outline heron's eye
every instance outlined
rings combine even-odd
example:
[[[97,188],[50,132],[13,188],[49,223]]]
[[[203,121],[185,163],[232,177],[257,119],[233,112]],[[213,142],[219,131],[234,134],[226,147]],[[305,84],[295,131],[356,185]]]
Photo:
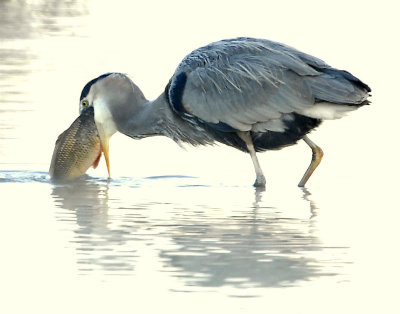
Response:
[[[89,106],[89,102],[87,100],[83,100],[85,101],[82,101],[82,106],[84,107],[88,107]]]

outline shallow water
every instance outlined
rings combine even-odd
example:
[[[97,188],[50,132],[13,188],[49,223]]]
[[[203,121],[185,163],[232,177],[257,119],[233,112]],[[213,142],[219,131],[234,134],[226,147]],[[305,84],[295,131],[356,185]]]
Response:
[[[0,269],[3,300],[0,305],[1,313],[47,312],[51,313],[112,312],[237,313],[357,313],[374,312],[397,313],[396,288],[398,281],[398,202],[397,197],[398,153],[390,150],[394,139],[381,135],[377,129],[393,135],[389,127],[396,120],[379,110],[378,104],[389,103],[389,97],[372,66],[365,70],[365,60],[353,54],[339,58],[341,50],[323,53],[362,74],[375,91],[374,105],[342,120],[326,124],[311,137],[318,143],[324,143],[325,159],[304,190],[296,186],[309,161],[310,152],[304,144],[278,151],[259,156],[269,183],[264,191],[252,188],[253,172],[249,156],[225,147],[187,148],[186,152],[168,140],[159,138],[134,141],[121,135],[114,136],[111,143],[111,167],[113,176],[108,180],[103,160],[97,169],[70,184],[53,184],[47,173],[56,136],[69,126],[78,114],[78,97],[84,84],[97,75],[110,71],[129,72],[149,98],[155,98],[163,89],[179,60],[192,49],[213,40],[242,34],[219,31],[214,39],[214,30],[192,29],[198,36],[171,37],[178,26],[177,17],[187,19],[169,7],[155,15],[166,28],[142,28],[147,16],[130,17],[133,8],[121,1],[112,6],[102,1],[55,1],[0,1],[0,232],[1,254]],[[141,11],[154,13],[151,4],[142,4]],[[288,35],[282,30],[273,34],[276,38]],[[371,143],[384,147],[386,151],[372,149]],[[263,38],[254,29],[248,28],[247,32]],[[176,14],[174,19],[164,12]],[[397,106],[391,112],[399,113]]]
[[[178,176],[136,179],[132,178],[122,178],[110,181],[96,178],[84,177],[73,184],[59,185],[49,185],[47,173],[23,172],[3,172],[1,181],[8,184],[11,193],[14,188],[21,191],[41,183],[49,194],[53,207],[51,212],[56,228],[68,233],[70,238],[65,246],[73,251],[76,258],[76,274],[84,275],[136,276],[137,263],[148,258],[157,266],[154,271],[161,271],[181,280],[181,287],[177,286],[172,290],[196,291],[197,287],[217,287],[228,285],[239,288],[298,286],[303,282],[326,276],[336,276],[335,281],[345,281],[346,264],[351,263],[347,256],[349,248],[335,243],[322,243],[315,228],[316,207],[308,198],[307,190],[297,193],[298,200],[287,208],[277,208],[271,200],[268,207],[262,200],[262,193],[249,188],[208,186],[202,185],[198,178]],[[248,291],[244,288],[238,295],[248,296]]]

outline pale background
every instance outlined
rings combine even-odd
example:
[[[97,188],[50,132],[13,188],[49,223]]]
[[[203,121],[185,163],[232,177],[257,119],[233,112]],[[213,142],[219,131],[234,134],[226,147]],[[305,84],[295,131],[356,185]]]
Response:
[[[10,260],[2,268],[2,289],[7,291],[4,313],[25,312],[32,308],[58,312],[133,312],[146,313],[148,309],[161,312],[183,312],[306,313],[377,313],[398,313],[398,273],[399,206],[397,197],[399,182],[398,118],[400,113],[398,95],[400,13],[397,1],[130,1],[114,0],[73,3],[77,13],[52,20],[32,10],[39,1],[27,1],[12,17],[1,11],[0,18],[7,16],[10,27],[1,29],[0,48],[24,50],[31,69],[22,75],[16,71],[19,64],[2,65],[1,121],[5,126],[0,133],[0,162],[4,171],[47,171],[56,138],[77,117],[79,95],[85,83],[104,72],[115,71],[127,73],[142,90],[148,99],[154,99],[162,92],[179,61],[193,49],[219,39],[243,36],[266,38],[282,42],[320,58],[335,67],[348,70],[372,87],[372,104],[357,111],[342,120],[327,122],[309,136],[324,149],[325,155],[320,167],[309,181],[308,190],[323,213],[319,222],[320,236],[325,240],[338,239],[353,248],[351,258],[354,264],[349,285],[338,288],[327,280],[294,288],[270,288],[263,298],[225,298],[231,289],[228,285],[213,293],[188,293],[184,295],[166,293],[170,282],[152,269],[152,260],[145,260],[136,287],[143,286],[142,295],[124,280],[108,282],[101,276],[94,281],[77,276],[73,267],[74,256],[57,246],[64,234],[57,236],[56,225],[47,224],[45,232],[30,223],[38,217],[49,219],[41,210],[51,211],[53,204],[50,198],[35,202],[44,188],[35,185],[18,195],[12,183],[3,183],[1,188],[3,217],[0,223],[4,256],[33,261],[37,274]],[[202,183],[209,182],[222,188],[211,193],[216,204],[224,203],[224,197],[236,197],[223,190],[224,185],[250,187],[254,179],[253,167],[249,156],[225,146],[182,149],[167,139],[157,138],[135,141],[121,135],[114,135],[110,145],[111,169],[114,178],[127,177],[141,178],[163,175],[183,175],[199,177]],[[304,143],[276,152],[267,152],[259,156],[270,189],[263,198],[297,203],[290,198],[297,193],[296,186],[310,160],[311,152]],[[15,248],[37,241],[49,242],[57,257],[44,246],[27,254]],[[18,202],[31,209],[21,217],[11,210]],[[117,200],[130,199],[132,191],[126,189],[113,195]],[[106,177],[106,170],[103,160],[98,169],[88,171],[93,175]],[[181,193],[179,202],[190,204],[194,195]],[[154,198],[167,197],[170,190],[156,189]],[[63,274],[56,273],[52,261],[64,264]],[[3,10],[5,2],[19,7],[19,2],[1,1]],[[18,113],[11,100],[19,98]],[[58,2],[49,2],[48,10],[54,9]],[[28,15],[34,22],[28,25],[24,23]],[[68,27],[64,34],[62,23],[64,19]],[[5,93],[14,89],[19,93]],[[18,227],[11,223],[19,220]]]

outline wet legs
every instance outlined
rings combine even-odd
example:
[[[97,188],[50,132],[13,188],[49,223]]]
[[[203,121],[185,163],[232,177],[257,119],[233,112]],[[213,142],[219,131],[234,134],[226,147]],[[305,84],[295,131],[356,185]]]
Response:
[[[254,184],[255,187],[265,187],[266,181],[258,160],[254,146],[249,132],[237,132],[238,136],[244,141],[252,159],[256,174],[256,180]]]

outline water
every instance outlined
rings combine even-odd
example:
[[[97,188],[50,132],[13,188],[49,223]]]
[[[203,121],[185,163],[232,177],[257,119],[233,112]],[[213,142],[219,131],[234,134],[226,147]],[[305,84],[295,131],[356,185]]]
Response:
[[[326,48],[316,45],[311,36],[293,36],[290,30],[282,29],[260,32],[259,19],[249,19],[246,27],[238,25],[235,18],[226,18],[227,28],[204,27],[203,15],[208,14],[211,25],[221,25],[217,15],[202,6],[195,17],[175,2],[156,10],[154,2],[131,7],[124,1],[103,2],[55,1],[0,1],[0,226],[2,313],[48,312],[53,313],[113,312],[222,313],[345,313],[374,312],[395,313],[399,311],[396,300],[398,277],[398,213],[397,186],[399,153],[393,147],[398,108],[391,100],[394,79],[380,80],[396,73],[389,57],[397,50],[384,50],[388,56],[380,63],[371,61],[380,51],[375,44],[360,58],[356,51]],[[252,188],[253,172],[250,157],[226,147],[180,148],[167,139],[155,138],[135,142],[121,135],[114,135],[110,146],[112,179],[107,179],[104,162],[73,184],[56,185],[51,183],[47,172],[56,136],[69,126],[78,114],[78,99],[81,89],[87,81],[104,72],[119,71],[129,73],[149,98],[155,98],[163,89],[179,60],[192,49],[217,39],[241,35],[272,38],[288,42],[350,70],[370,83],[374,92],[374,104],[342,120],[326,123],[311,137],[325,149],[325,158],[305,189],[296,186],[309,161],[310,151],[302,144],[277,152],[264,153],[260,157],[269,184],[264,191]],[[345,25],[339,31],[328,24],[323,30],[343,46],[356,47],[365,41],[364,34],[346,37]],[[237,18],[247,12],[260,16],[249,8],[233,8],[231,14]],[[313,24],[305,20],[301,29],[312,34]],[[388,17],[378,25],[383,28],[395,22]],[[378,43],[387,39],[388,34],[372,37]],[[381,8],[373,7],[366,14],[372,17]],[[276,16],[270,21],[264,23],[280,23]],[[194,27],[182,30],[182,23]],[[149,16],[158,23],[149,25]],[[284,9],[284,4],[276,6],[277,11]],[[391,69],[390,73],[383,73],[382,68]],[[338,3],[332,10],[340,10]]]

